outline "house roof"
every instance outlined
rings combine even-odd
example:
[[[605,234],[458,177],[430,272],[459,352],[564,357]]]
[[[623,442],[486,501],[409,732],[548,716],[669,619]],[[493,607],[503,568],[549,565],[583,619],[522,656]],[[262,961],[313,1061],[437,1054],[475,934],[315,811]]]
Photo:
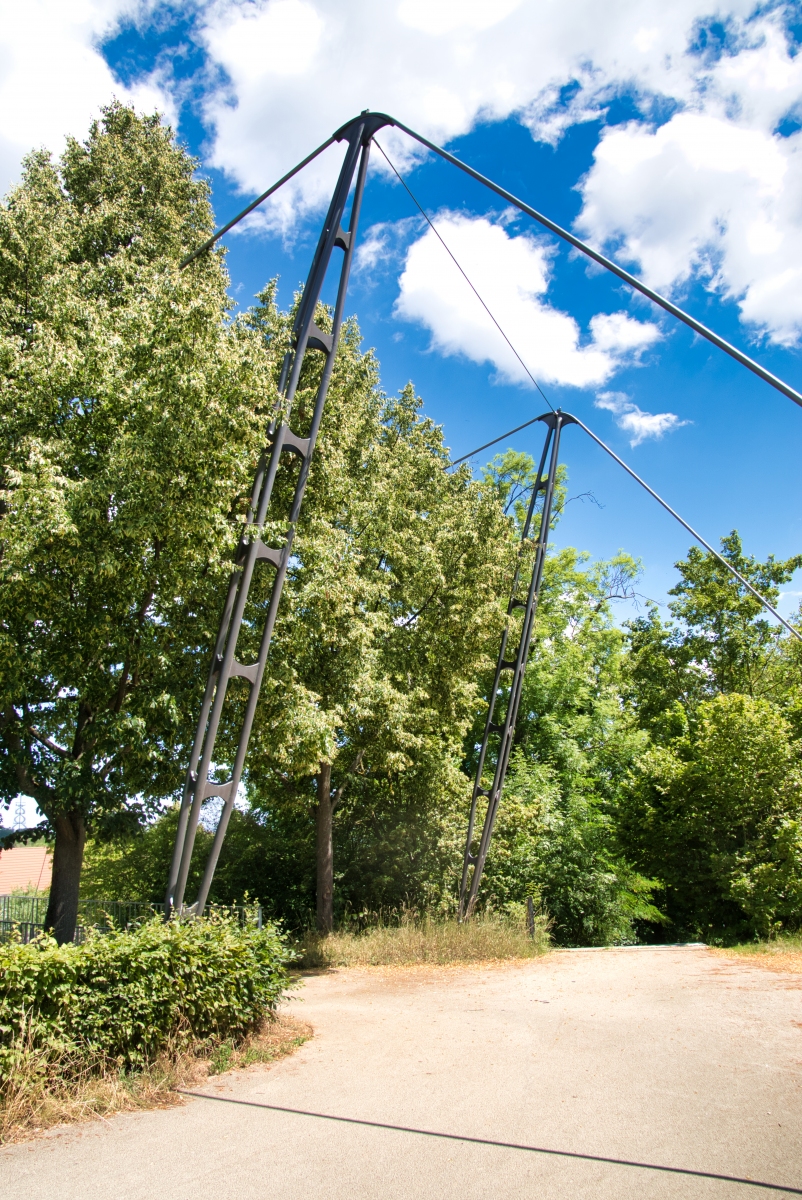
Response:
[[[51,883],[52,867],[52,852],[49,846],[18,846],[0,850],[0,895],[22,890],[36,891],[49,889]]]

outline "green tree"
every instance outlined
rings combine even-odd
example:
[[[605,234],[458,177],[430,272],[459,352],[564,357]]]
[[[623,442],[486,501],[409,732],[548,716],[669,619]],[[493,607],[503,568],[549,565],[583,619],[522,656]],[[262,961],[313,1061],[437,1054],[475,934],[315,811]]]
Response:
[[[210,904],[239,905],[248,901],[261,903],[267,916],[282,918],[295,930],[308,927],[309,896],[314,894],[314,831],[306,814],[296,806],[273,812],[269,816],[235,810],[231,817],[209,897]],[[88,839],[81,882],[81,899],[142,900],[162,904],[177,830],[178,806],[171,806],[152,821],[126,837],[113,840]],[[213,839],[212,832],[202,826],[198,829],[188,881],[190,891],[199,885]]]
[[[548,557],[530,659],[526,674],[515,740],[516,748],[486,867],[485,896],[497,907],[521,902],[528,894],[537,898],[552,920],[553,935],[560,944],[583,945],[635,941],[642,923],[663,921],[652,900],[655,881],[646,879],[629,864],[618,839],[616,813],[619,791],[649,741],[622,708],[620,691],[624,659],[624,635],[613,621],[611,601],[631,597],[640,567],[623,552],[610,561],[592,564],[574,549],[564,549]]]
[[[376,359],[361,352],[359,330],[353,321],[345,327],[295,545],[296,550],[271,648],[270,668],[255,729],[248,772],[248,793],[254,808],[270,820],[287,803],[315,814],[317,875],[316,916],[320,929],[331,929],[334,916],[334,831],[354,848],[371,830],[387,851],[377,872],[397,876],[400,857],[426,858],[425,839],[400,836],[403,820],[420,829],[438,807],[448,807],[468,786],[459,769],[462,738],[479,705],[476,677],[493,653],[503,616],[499,600],[513,557],[512,528],[491,490],[473,481],[467,468],[450,474],[441,430],[420,413],[421,403],[410,386],[394,399],[380,392]],[[280,339],[288,321],[267,296],[254,320]],[[366,885],[365,869],[352,860],[351,885],[376,897],[387,889]],[[300,431],[308,417],[308,401],[301,395],[295,415]],[[256,591],[252,612],[265,604],[268,591]]]
[[[61,942],[73,936],[86,832],[107,832],[135,823],[178,786],[200,693],[220,594],[265,423],[277,394],[262,332],[245,321],[228,321],[227,278],[220,254],[209,254],[183,273],[178,261],[213,228],[207,185],[192,178],[196,165],[159,121],[113,104],[82,143],[71,140],[58,164],[41,152],[27,158],[22,182],[0,208],[0,580],[0,789],[7,804],[20,791],[36,799],[56,840],[48,921]]]
[[[632,858],[642,869],[659,875],[665,886],[667,914],[681,933],[711,939],[769,935],[780,929],[798,927],[802,913],[802,757],[788,720],[768,701],[732,693],[701,702],[687,734],[667,746],[658,746],[643,755],[619,814],[622,837]]]
[[[687,722],[702,701],[720,694],[738,693],[794,704],[800,687],[799,654],[781,628],[769,620],[761,604],[740,584],[713,555],[692,546],[686,559],[676,564],[682,578],[668,593],[676,598],[668,605],[674,622],[662,622],[654,605],[647,616],[630,623],[629,696],[641,725],[663,743],[687,732]],[[743,554],[740,537],[735,530],[721,542],[723,556],[774,605],[778,602],[780,585],[787,583],[802,564],[802,554],[778,561],[772,555],[763,563]]]

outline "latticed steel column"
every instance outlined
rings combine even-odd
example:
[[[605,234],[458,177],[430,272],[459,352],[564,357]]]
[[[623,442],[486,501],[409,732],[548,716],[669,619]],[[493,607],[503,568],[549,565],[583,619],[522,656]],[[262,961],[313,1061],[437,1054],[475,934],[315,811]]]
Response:
[[[388,119],[365,113],[340,131],[340,139],[349,143],[293,326],[294,349],[285,356],[280,381],[280,411],[269,428],[270,443],[261,456],[254,481],[249,513],[236,556],[188,766],[166,899],[166,911],[203,912],[241,778],[280,599],[335,359],[368,164],[370,138]],[[237,642],[256,564],[264,559],[275,571],[258,658],[248,665],[236,659]],[[214,750],[231,678],[244,677],[250,686],[230,778],[223,782],[212,781],[208,774],[216,763]],[[266,545],[261,536],[268,514],[279,462],[284,451],[300,458],[300,469],[289,514],[287,535],[281,547]],[[188,872],[203,802],[212,797],[221,797],[223,806],[197,898],[191,906],[184,905]],[[321,352],[327,357],[317,393],[309,435],[303,439],[294,433],[288,424],[306,353],[310,351]],[[334,249],[344,251],[331,333],[326,333],[315,325],[314,315]],[[347,231],[342,225],[354,174],[357,178]]]
[[[570,415],[558,410],[538,417],[548,428],[521,536],[522,546],[511,589],[507,623],[502,636],[479,756],[471,804],[460,891],[458,914],[460,920],[469,918],[473,913],[509,764],[548,544],[562,427],[576,422]],[[536,516],[537,502],[540,496],[544,498],[540,512],[531,579],[525,601],[518,598],[523,553],[530,539],[530,528]],[[484,771],[491,737],[500,736],[493,781],[489,789],[483,786]],[[503,720],[495,718],[503,672],[512,672],[506,711]],[[524,610],[518,646],[514,653],[508,653],[512,614],[518,609]],[[479,797],[487,797],[487,806],[479,844],[474,852],[474,837]],[[547,459],[549,469],[544,476]]]

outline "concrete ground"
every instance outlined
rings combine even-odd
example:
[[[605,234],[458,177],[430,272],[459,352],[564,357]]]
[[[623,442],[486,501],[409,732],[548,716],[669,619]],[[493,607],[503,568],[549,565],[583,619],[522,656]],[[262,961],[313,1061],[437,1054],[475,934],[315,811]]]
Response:
[[[0,1151],[0,1196],[23,1200],[299,1200],[303,1197],[458,1200],[522,1198],[690,1198],[802,1193],[802,976],[776,974],[689,948],[558,952],[538,961],[480,968],[343,971],[308,979],[289,1007],[314,1027],[316,1036],[293,1056],[275,1065],[209,1080],[202,1089],[210,1098],[193,1098],[173,1109],[127,1115],[72,1128]]]

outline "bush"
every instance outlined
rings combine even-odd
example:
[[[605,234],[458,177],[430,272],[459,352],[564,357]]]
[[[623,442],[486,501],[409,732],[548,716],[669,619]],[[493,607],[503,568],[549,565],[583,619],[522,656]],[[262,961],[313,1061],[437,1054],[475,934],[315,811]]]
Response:
[[[314,811],[287,804],[274,806],[270,813],[253,814],[233,810],[209,896],[210,903],[239,906],[247,897],[262,905],[267,915],[294,928],[303,928],[314,915],[315,893]],[[178,805],[163,812],[154,822],[121,841],[88,840],[81,883],[81,896],[120,896],[162,904],[174,848],[179,812]],[[212,834],[200,825],[197,832],[187,885],[187,899],[195,899],[213,840]]]
[[[59,945],[46,935],[27,945],[14,942],[0,946],[0,1082],[5,1082],[26,1056],[72,1063],[78,1070],[115,1063],[123,1070],[141,1067],[165,1050],[243,1036],[273,1011],[288,983],[285,965],[294,956],[276,928],[241,927],[226,918],[164,922],[158,917],[134,929],[93,936],[82,945]]]
[[[630,791],[624,796],[620,812],[620,828],[627,850],[639,867],[664,880],[667,912],[678,936],[729,942],[797,930],[802,922],[802,755],[789,723],[775,705],[734,692],[700,704],[686,735],[644,755]]]
[[[642,934],[651,941],[664,918],[652,900],[659,880],[643,878],[619,853],[613,823],[591,791],[583,795],[576,780],[573,791],[562,786],[555,770],[548,764],[528,762],[519,756],[514,763],[500,808],[481,891],[494,907],[505,909],[531,895],[539,909],[548,914],[551,937],[557,946],[580,946],[634,944]]]

